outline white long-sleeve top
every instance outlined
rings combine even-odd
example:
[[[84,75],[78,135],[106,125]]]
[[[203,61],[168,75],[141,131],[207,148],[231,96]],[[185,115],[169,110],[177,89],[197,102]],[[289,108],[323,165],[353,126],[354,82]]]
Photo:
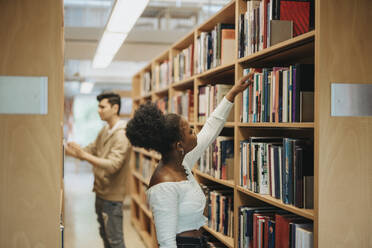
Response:
[[[207,120],[201,131],[197,134],[197,145],[193,150],[186,154],[182,163],[187,174],[187,180],[172,182],[165,182],[157,184],[147,190],[147,198],[152,211],[156,229],[157,239],[161,248],[177,248],[176,241],[176,234],[186,231],[193,230],[197,230],[206,223],[206,219],[203,214],[206,202],[206,198],[199,185],[193,176],[191,170],[203,153],[216,138],[220,133],[232,108],[233,104],[224,98]]]

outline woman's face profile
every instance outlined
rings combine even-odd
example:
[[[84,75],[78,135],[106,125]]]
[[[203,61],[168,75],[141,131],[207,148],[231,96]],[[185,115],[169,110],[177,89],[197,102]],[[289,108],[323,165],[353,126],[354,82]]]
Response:
[[[185,151],[185,153],[187,153],[197,146],[197,137],[195,132],[193,128],[189,125],[188,121],[183,118],[181,118],[180,125],[180,127],[182,134],[183,139],[182,140],[183,147]]]

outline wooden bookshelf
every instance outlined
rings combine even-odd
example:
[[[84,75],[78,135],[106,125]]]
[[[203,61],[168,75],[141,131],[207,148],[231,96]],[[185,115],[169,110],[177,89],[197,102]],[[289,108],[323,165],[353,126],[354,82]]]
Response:
[[[205,178],[209,180],[226,186],[230,188],[234,188],[235,187],[234,182],[233,180],[226,180],[218,179],[205,173],[204,173],[197,169],[193,169],[193,171],[197,176]]]
[[[240,186],[237,186],[237,190],[253,197],[269,204],[288,211],[308,219],[314,220],[314,210],[310,209],[304,209],[295,207],[291,205],[285,204],[282,201],[268,195],[263,195],[255,193]]]
[[[176,89],[177,90],[181,90],[189,88],[191,88],[193,85],[194,80],[195,76],[192,76],[192,77],[184,79],[184,80],[177,82],[176,81],[173,85],[172,83],[172,88]]]
[[[190,123],[199,131],[205,123],[198,122],[198,86],[217,82],[236,83],[243,74],[243,69],[253,67],[269,67],[299,63],[309,63],[315,65],[314,122],[284,123],[244,123],[240,121],[242,95],[236,97],[234,107],[234,121],[225,124],[225,128],[234,138],[235,158],[240,158],[239,141],[254,136],[278,136],[308,138],[314,141],[314,209],[304,209],[285,204],[272,196],[258,194],[239,186],[240,159],[235,159],[234,169],[235,181],[220,180],[194,169],[193,173],[197,179],[211,181],[234,191],[234,238],[229,238],[205,226],[205,230],[229,247],[238,247],[238,208],[243,205],[252,204],[273,206],[313,221],[314,227],[314,247],[367,247],[370,243],[369,230],[372,230],[372,203],[371,190],[372,186],[370,164],[372,160],[372,143],[372,122],[370,117],[331,117],[331,100],[330,83],[335,82],[371,84],[372,74],[366,72],[372,63],[372,44],[372,35],[364,30],[369,30],[371,3],[367,0],[356,1],[336,0],[325,1],[315,0],[315,30],[303,34],[242,58],[238,58],[236,40],[236,56],[232,64],[221,65],[177,82],[171,82],[168,88],[163,90],[147,92],[145,96],[141,96],[141,77],[157,63],[169,55],[169,59],[183,49],[195,43],[201,32],[210,31],[219,22],[235,24],[237,34],[238,16],[246,11],[246,0],[233,0],[217,13],[173,45],[133,77],[133,86],[134,110],[146,101],[166,96],[170,99],[177,91],[185,91],[190,89],[194,91],[194,122]],[[155,166],[161,156],[135,147],[134,152],[151,159]],[[144,216],[150,217],[144,206],[138,197],[133,202],[135,209]],[[152,219],[151,220],[152,229],[144,235],[152,240],[149,247],[157,247]],[[133,171],[133,176],[139,182],[147,184],[138,172]],[[145,232],[141,227],[140,232]]]
[[[204,225],[203,228],[210,233],[216,238],[227,246],[227,247],[232,248],[234,247],[234,239],[231,237],[229,237],[213,230],[214,229],[210,228],[206,225]]]

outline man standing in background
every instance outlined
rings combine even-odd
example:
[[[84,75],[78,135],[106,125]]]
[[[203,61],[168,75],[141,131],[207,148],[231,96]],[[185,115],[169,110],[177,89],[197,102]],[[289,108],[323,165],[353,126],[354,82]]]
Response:
[[[130,149],[130,144],[125,134],[125,122],[120,120],[119,116],[121,104],[121,100],[119,95],[114,93],[104,93],[96,97],[99,103],[98,110],[101,119],[108,123],[100,131],[95,141],[82,149],[77,143],[69,142],[66,148],[66,154],[82,160],[87,161],[93,165],[94,181],[94,185],[93,190],[96,194],[96,198],[95,207],[99,224],[99,231],[104,243],[104,248],[125,248],[123,233],[123,202],[125,194],[126,170],[129,165]]]

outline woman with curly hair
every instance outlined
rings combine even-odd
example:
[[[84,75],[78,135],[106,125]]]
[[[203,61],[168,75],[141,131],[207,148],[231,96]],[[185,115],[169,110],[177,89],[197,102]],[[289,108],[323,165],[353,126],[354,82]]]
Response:
[[[127,125],[126,134],[133,146],[142,147],[149,150],[154,150],[160,153],[162,157],[160,162],[153,174],[147,192],[147,199],[152,211],[156,229],[157,238],[160,248],[190,247],[199,248],[207,247],[207,242],[199,230],[206,222],[203,212],[205,207],[206,199],[199,185],[191,173],[192,168],[207,148],[216,138],[220,133],[232,108],[235,96],[245,90],[252,81],[253,73],[250,73],[241,79],[239,83],[233,86],[207,120],[202,129],[197,136],[186,120],[177,114],[164,114],[152,103],[141,105]]]

